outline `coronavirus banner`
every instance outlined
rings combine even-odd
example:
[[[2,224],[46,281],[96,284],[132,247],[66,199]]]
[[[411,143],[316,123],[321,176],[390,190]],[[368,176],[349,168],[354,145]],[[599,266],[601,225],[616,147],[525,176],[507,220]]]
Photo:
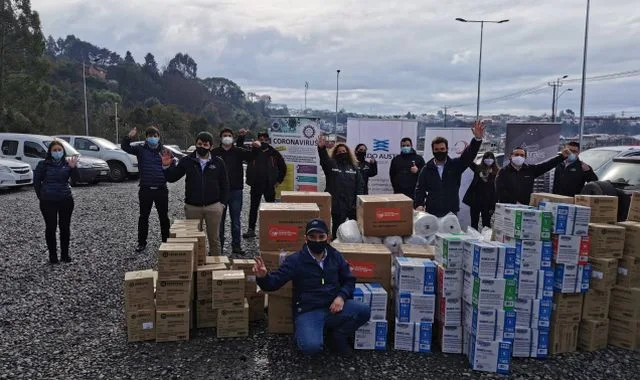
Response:
[[[378,165],[378,173],[376,177],[370,178],[369,183],[369,194],[392,194],[393,192],[389,175],[390,164],[393,158],[400,153],[401,145],[401,139],[408,136],[416,145],[418,122],[414,120],[380,119],[353,119],[349,118],[347,124],[347,144],[353,151],[358,144],[362,143],[367,146],[367,160],[375,159]]]
[[[309,191],[314,192],[318,191],[319,159],[317,148],[317,137],[320,132],[319,119],[299,117],[281,117],[272,119],[269,131],[272,146],[282,154],[287,166],[287,174],[282,184],[277,187],[277,196],[279,199],[281,191]]]

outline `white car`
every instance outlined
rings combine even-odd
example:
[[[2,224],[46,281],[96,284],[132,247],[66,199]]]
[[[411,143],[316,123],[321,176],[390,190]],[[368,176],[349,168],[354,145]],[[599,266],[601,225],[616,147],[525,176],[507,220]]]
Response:
[[[109,176],[111,181],[116,182],[122,182],[128,177],[136,177],[139,172],[137,157],[124,152],[120,147],[103,138],[88,136],[61,135],[56,137],[64,140],[68,142],[84,156],[98,158],[107,162],[109,166],[110,170]]]
[[[608,168],[612,163],[614,158],[620,158],[640,156],[640,146],[612,146],[610,147],[600,147],[594,148],[581,152],[579,156],[581,160],[591,166],[597,176],[600,178],[608,172]]]
[[[30,185],[33,183],[33,173],[29,164],[16,160],[0,158],[0,189]]]

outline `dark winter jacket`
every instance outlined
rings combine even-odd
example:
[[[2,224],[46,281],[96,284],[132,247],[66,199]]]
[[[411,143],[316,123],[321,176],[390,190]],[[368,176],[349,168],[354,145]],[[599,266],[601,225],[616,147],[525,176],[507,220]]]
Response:
[[[447,157],[443,170],[442,178],[441,179],[434,159],[431,159],[420,172],[415,190],[414,207],[424,206],[426,211],[438,217],[444,216],[450,212],[457,213],[459,210],[459,190],[461,182],[461,177],[463,173],[470,165],[477,154],[482,142],[474,138],[463,152],[460,157],[454,158]]]
[[[279,183],[283,182],[287,172],[287,168],[284,160],[281,154],[269,144],[266,150],[254,147],[252,150],[253,157],[247,166],[247,173],[246,184],[250,186],[263,186],[274,187]]]
[[[356,209],[357,195],[364,195],[364,181],[360,172],[351,162],[341,163],[329,157],[328,152],[326,148],[318,148],[320,163],[326,178],[326,185],[327,191],[332,195],[332,213],[349,217],[354,219]]]
[[[301,250],[287,257],[277,271],[269,273],[266,277],[256,279],[258,286],[264,291],[276,291],[289,281],[293,281],[293,309],[294,315],[318,309],[328,309],[337,296],[341,296],[345,301],[353,298],[356,279],[351,272],[349,265],[340,252],[330,246],[327,249],[327,255],[324,261],[324,270],[310,253],[306,245]]]
[[[425,163],[424,159],[416,153],[416,151],[412,149],[411,153],[407,154],[401,154],[394,157],[391,162],[389,172],[389,177],[395,194],[402,193],[413,199],[414,197],[416,185],[420,171],[424,167]],[[414,163],[418,170],[415,174],[410,171]]]
[[[244,187],[244,171],[243,162],[252,160],[256,152],[239,146],[241,146],[244,140],[244,136],[238,136],[238,141],[236,146],[232,146],[229,150],[225,150],[222,146],[212,149],[212,155],[222,158],[225,163],[229,180],[230,190],[242,190]]]
[[[164,150],[162,144],[158,144],[158,147],[152,148],[146,141],[144,144],[132,146],[131,143],[131,139],[129,136],[125,136],[122,140],[121,147],[124,151],[137,157],[140,181],[139,182],[139,186],[143,188],[153,187],[166,188],[166,182],[167,183],[162,166],[161,152]]]
[[[495,180],[498,173],[491,171],[486,173],[481,170],[479,165],[472,162],[469,167],[474,171],[474,177],[463,199],[463,203],[471,207],[478,208],[482,210],[494,210],[497,199],[495,187]]]
[[[60,201],[73,198],[72,193],[69,183],[69,179],[77,176],[77,168],[71,168],[65,159],[58,161],[51,159],[46,159],[39,162],[35,170],[33,181],[34,188],[38,199],[45,201]]]
[[[514,204],[519,203],[528,206],[533,189],[535,179],[554,168],[564,160],[564,155],[558,154],[557,156],[541,163],[534,165],[525,164],[517,171],[511,163],[504,167],[500,170],[496,179],[496,191],[499,203],[505,203]]]
[[[566,166],[564,161],[556,167],[554,174],[553,193],[556,194],[573,197],[581,192],[585,184],[589,182],[598,181],[598,178],[591,167],[579,160],[576,161]]]
[[[358,162],[358,168],[360,171],[364,184],[364,195],[369,194],[369,178],[375,177],[378,173],[378,167],[377,162],[371,163],[366,161]]]
[[[174,183],[186,175],[185,188],[185,204],[196,206],[207,206],[219,202],[225,205],[228,203],[230,190],[227,173],[224,162],[221,158],[211,155],[203,171],[200,164],[200,161],[195,152],[183,158],[176,164],[174,164],[164,170],[168,182]]]

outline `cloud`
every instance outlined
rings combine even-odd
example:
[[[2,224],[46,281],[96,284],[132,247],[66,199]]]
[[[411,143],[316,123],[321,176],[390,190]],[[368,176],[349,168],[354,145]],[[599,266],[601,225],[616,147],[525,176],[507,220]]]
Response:
[[[468,62],[471,55],[471,50],[465,50],[465,51],[457,53],[454,54],[452,59],[450,63],[453,65],[455,65]]]

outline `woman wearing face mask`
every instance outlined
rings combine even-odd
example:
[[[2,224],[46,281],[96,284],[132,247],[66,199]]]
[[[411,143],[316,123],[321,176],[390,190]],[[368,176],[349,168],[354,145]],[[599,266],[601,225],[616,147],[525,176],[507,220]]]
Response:
[[[369,178],[377,176],[378,171],[376,159],[372,158],[367,162],[366,160],[367,146],[364,144],[358,144],[355,150],[358,163],[358,168],[360,171],[363,178],[364,184],[364,195],[369,194],[368,187]]]
[[[45,160],[39,162],[36,168],[33,182],[35,191],[40,203],[40,209],[45,221],[46,228],[45,233],[46,241],[49,253],[49,263],[54,264],[58,263],[56,231],[59,224],[60,230],[60,243],[61,253],[60,260],[67,263],[71,261],[69,254],[70,230],[70,223],[74,205],[73,195],[69,183],[69,179],[77,175],[77,157],[72,157],[67,162],[65,149],[61,142],[54,140],[49,145]]]
[[[348,219],[356,219],[356,205],[357,195],[364,195],[364,181],[355,161],[352,157],[350,150],[345,144],[340,143],[335,146],[330,157],[327,151],[325,136],[319,136],[318,141],[318,149],[321,165],[325,174],[327,191],[332,195],[332,236],[335,237],[339,225]]]
[[[471,226],[477,230],[479,229],[479,223],[480,215],[482,215],[482,227],[490,227],[491,216],[494,212],[497,199],[495,188],[495,181],[499,168],[495,160],[494,152],[486,152],[483,156],[480,164],[471,163],[469,168],[474,171],[474,178],[463,199],[464,203],[470,206]]]

